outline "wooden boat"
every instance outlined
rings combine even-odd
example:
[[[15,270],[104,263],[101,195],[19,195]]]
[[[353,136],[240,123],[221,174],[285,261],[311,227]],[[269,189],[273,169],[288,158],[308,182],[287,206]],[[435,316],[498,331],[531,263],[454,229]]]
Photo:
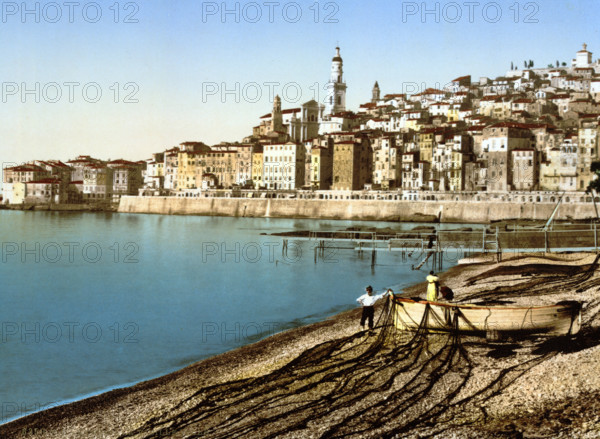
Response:
[[[423,300],[418,301],[406,298],[394,297],[392,303],[393,320],[396,327],[402,330],[415,330],[422,325],[428,329],[449,331],[457,327],[459,331],[470,332],[500,333],[509,332],[530,333],[552,335],[559,335],[576,334],[581,328],[581,303],[574,301],[561,302],[555,305],[527,307],[492,306],[465,304],[456,304],[444,302],[430,302]]]

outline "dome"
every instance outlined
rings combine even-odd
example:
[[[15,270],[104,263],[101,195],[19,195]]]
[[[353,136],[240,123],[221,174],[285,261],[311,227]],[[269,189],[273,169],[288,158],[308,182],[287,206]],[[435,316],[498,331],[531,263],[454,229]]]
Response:
[[[343,62],[343,61],[340,55],[340,48],[338,47],[336,47],[336,55],[337,56],[333,57],[332,62]]]

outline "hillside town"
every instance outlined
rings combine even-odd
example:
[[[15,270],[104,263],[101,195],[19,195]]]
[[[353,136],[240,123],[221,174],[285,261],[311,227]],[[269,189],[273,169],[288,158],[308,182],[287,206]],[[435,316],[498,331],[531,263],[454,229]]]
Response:
[[[512,193],[544,194],[547,201],[559,192],[585,195],[591,181],[596,178],[594,163],[599,160],[598,141],[600,114],[600,60],[594,60],[585,43],[569,63],[558,61],[544,68],[533,68],[533,61],[524,61],[522,70],[513,64],[503,77],[474,79],[469,75],[458,77],[440,89],[427,88],[415,94],[393,93],[383,94],[378,83],[374,83],[371,97],[354,112],[346,108],[347,85],[344,81],[342,59],[339,46],[332,60],[325,104],[311,100],[295,108],[283,108],[280,97],[276,96],[270,113],[262,115],[245,139],[210,146],[200,141],[189,141],[153,154],[151,158],[134,162],[123,160],[105,161],[85,155],[64,162],[57,160],[39,160],[3,169],[3,204],[40,204],[115,203],[124,195],[196,197],[233,196],[262,197],[289,197],[354,198],[356,193],[387,193],[388,199],[427,200],[434,194],[461,195],[462,199],[508,196]]]

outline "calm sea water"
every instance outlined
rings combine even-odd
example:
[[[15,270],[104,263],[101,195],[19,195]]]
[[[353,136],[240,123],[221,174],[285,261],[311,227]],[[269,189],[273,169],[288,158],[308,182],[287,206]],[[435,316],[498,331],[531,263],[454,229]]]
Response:
[[[134,215],[108,213],[0,212],[0,240],[3,244],[0,269],[0,423],[35,411],[174,371],[194,362],[255,341],[283,330],[317,321],[356,306],[355,300],[369,283],[378,291],[391,286],[396,291],[422,280],[428,268],[413,272],[410,267],[416,260],[403,261],[399,252],[377,252],[377,264],[372,271],[370,253],[361,257],[353,250],[329,252],[325,261],[314,262],[314,242],[293,240],[286,256],[282,254],[282,239],[261,234],[292,230],[337,230],[353,225],[346,221],[217,218],[209,217]],[[359,223],[410,229],[417,224]],[[445,261],[444,268],[454,265],[452,261]]]

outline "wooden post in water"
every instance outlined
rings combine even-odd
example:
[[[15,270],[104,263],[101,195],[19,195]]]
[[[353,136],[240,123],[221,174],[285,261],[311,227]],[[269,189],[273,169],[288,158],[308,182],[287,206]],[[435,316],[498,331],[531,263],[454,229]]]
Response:
[[[544,235],[545,253],[549,252],[548,251],[548,234],[547,230],[544,230]]]
[[[501,255],[499,241],[499,230],[497,225],[496,228],[496,234],[495,238],[496,242],[497,262],[500,262],[501,260]]]
[[[438,270],[442,270],[443,251],[441,246],[439,236],[440,238],[439,229],[436,233],[436,251],[438,254]]]
[[[376,243],[374,239],[373,238],[372,245],[372,253],[371,264],[371,268],[374,268],[376,261]]]
[[[486,226],[484,226],[483,230],[483,234],[482,249],[482,253],[486,254],[485,253],[485,248],[486,232]]]

